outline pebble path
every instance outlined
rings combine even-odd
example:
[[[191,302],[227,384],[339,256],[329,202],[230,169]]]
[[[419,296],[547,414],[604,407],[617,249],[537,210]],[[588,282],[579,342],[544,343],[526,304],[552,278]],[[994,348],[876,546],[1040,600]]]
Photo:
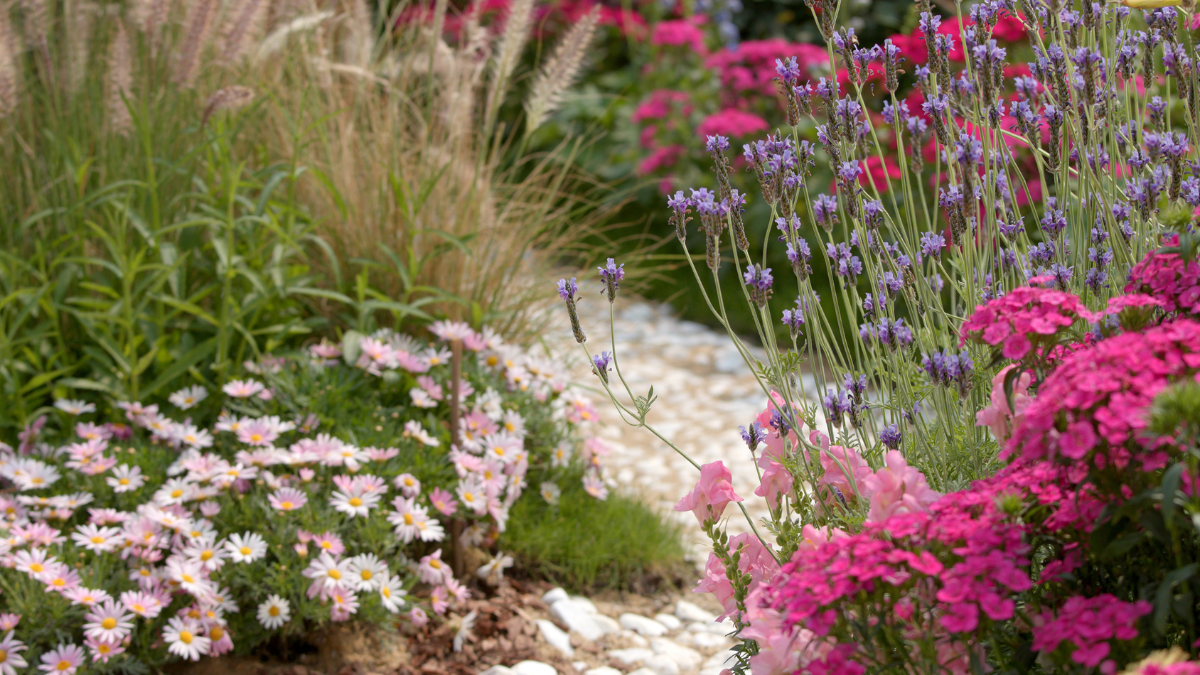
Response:
[[[652,384],[657,398],[646,421],[700,465],[720,460],[731,470],[733,487],[756,524],[768,514],[765,500],[753,494],[760,482],[757,465],[740,436],[739,425],[749,425],[765,407],[767,397],[727,335],[698,323],[679,319],[671,306],[621,296],[615,305],[616,352],[622,373],[635,395],[645,395]],[[598,433],[612,451],[603,461],[610,488],[634,491],[683,527],[691,561],[702,567],[712,546],[691,512],[674,512],[674,505],[695,486],[699,471],[649,431],[624,424],[574,342],[564,311],[549,341],[574,353],[573,381],[596,388],[589,393],[596,402],[603,422]],[[610,340],[608,304],[601,296],[580,298],[580,317],[591,353],[614,350]],[[745,518],[732,507],[726,511],[731,535],[749,530]],[[613,374],[612,385],[622,403],[632,404]],[[762,351],[752,347],[752,353],[762,361]],[[806,381],[806,390],[815,391],[814,384]]]
[[[670,306],[622,296],[615,305],[615,349],[625,380],[636,395],[645,395],[652,384],[657,398],[646,421],[700,465],[721,460],[730,469],[735,490],[755,523],[768,516],[765,500],[753,494],[760,481],[754,459],[741,438],[738,425],[748,425],[765,407],[767,397],[727,335],[695,322],[678,319]],[[716,622],[712,596],[696,596],[695,600],[651,599],[656,609],[634,608],[567,595],[562,589],[552,589],[544,597],[551,618],[537,620],[540,638],[572,663],[578,675],[717,675],[732,664],[731,621]],[[571,364],[572,380],[595,401],[602,420],[598,433],[611,452],[602,460],[609,488],[634,493],[682,526],[689,560],[702,569],[712,546],[691,512],[675,512],[674,505],[695,486],[700,474],[687,460],[647,430],[624,424],[575,342],[564,312],[553,318],[545,340],[551,351]],[[579,300],[580,317],[591,353],[614,350],[609,327],[609,304],[602,298],[588,296]],[[480,675],[556,675],[556,669],[547,663],[526,661],[509,666],[493,666]],[[749,531],[745,518],[733,508],[726,510],[730,535]],[[611,382],[622,404],[633,405],[613,372]],[[756,358],[763,359],[761,350],[751,349]]]

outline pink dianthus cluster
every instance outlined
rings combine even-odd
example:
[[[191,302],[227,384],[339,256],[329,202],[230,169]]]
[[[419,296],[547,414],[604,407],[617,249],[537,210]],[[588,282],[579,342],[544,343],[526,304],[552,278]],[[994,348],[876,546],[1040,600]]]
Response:
[[[1101,666],[1101,672],[1114,673],[1116,663],[1112,661],[1104,662],[1111,650],[1110,640],[1131,640],[1139,635],[1135,625],[1138,619],[1151,611],[1151,604],[1145,601],[1125,602],[1109,594],[1103,594],[1091,598],[1071,597],[1056,611],[1046,610],[1033,618],[1034,627],[1032,649],[1041,652],[1053,652],[1067,642],[1071,660],[1087,667]]]
[[[1040,336],[1053,336],[1061,329],[1069,327],[1079,318],[1091,320],[1091,314],[1078,296],[1057,290],[1031,287],[1019,287],[1006,295],[976,307],[974,314],[963,323],[959,346],[963,347],[968,337],[993,346],[1002,345],[1001,352],[1005,358],[1022,359],[1029,353]]]
[[[1026,461],[1051,460],[1067,465],[1069,478],[1078,484],[1092,471],[1120,471],[1133,463],[1145,472],[1163,468],[1169,458],[1165,446],[1139,438],[1147,423],[1147,411],[1154,397],[1169,384],[1200,369],[1200,324],[1186,319],[1152,327],[1141,333],[1123,333],[1066,356],[1042,385],[1035,400],[1027,406],[1023,420],[1003,450],[1002,457],[1020,457]]]
[[[1186,263],[1179,253],[1166,253],[1155,251],[1150,253],[1130,270],[1130,279],[1124,290],[1127,294],[1134,293],[1147,294],[1163,301],[1163,308],[1168,312],[1200,314],[1200,262],[1193,260]],[[1177,234],[1163,240],[1166,246],[1178,246],[1180,241]]]

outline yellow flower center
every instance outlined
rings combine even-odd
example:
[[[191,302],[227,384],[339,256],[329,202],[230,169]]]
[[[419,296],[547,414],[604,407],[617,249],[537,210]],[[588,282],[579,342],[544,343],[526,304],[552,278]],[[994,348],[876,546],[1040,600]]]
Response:
[[[195,580],[191,575],[185,574],[181,574],[181,581],[184,583],[191,583]]]
[[[498,362],[498,358],[493,355],[488,356],[486,361],[488,366],[495,366]]]
[[[411,513],[404,513],[404,520],[406,525],[413,525],[414,519]]]
[[[250,435],[250,440],[253,442],[259,442],[261,441],[263,437],[261,434],[255,433]]]
[[[190,645],[194,637],[190,631],[185,631],[179,632],[179,637],[180,641]]]
[[[223,636],[223,629],[218,626],[213,626],[209,631],[209,637],[214,641],[219,641]]]
[[[352,497],[348,503],[354,507],[358,507],[362,506],[363,502],[361,498],[357,497]]]
[[[56,665],[56,671],[64,672],[71,669],[72,665],[70,661],[64,659],[59,661]]]
[[[93,537],[89,540],[94,544],[99,545],[104,543],[105,539],[98,535]]]
[[[276,617],[280,615],[280,609],[277,605],[273,605],[268,608],[268,614],[272,617]]]
[[[373,578],[373,573],[369,570],[365,569],[361,571],[361,576],[364,581],[368,581]]]
[[[326,550],[332,550],[333,546],[333,542],[329,540],[323,540],[319,543],[321,547]]]
[[[391,598],[391,592],[389,586],[383,586],[381,590],[382,596],[386,598]]]
[[[144,605],[134,603],[130,608],[136,613],[143,614],[147,611]]]
[[[30,570],[35,573],[40,573],[44,571],[44,567],[39,563],[34,562],[30,566]]]
[[[182,497],[183,495],[183,490],[181,489],[176,489],[171,492],[171,497],[176,499]]]
[[[66,582],[63,578],[59,577],[53,580],[51,585],[61,588],[66,586]]]
[[[106,643],[101,642],[96,644],[95,650],[103,655],[107,654],[111,651],[111,647]]]
[[[207,561],[211,559],[214,555],[213,551],[209,550],[205,550],[205,551],[201,553],[200,558],[203,561]]]
[[[340,580],[342,576],[339,570],[335,569],[330,569],[328,572],[328,576],[336,580]]]
[[[117,625],[117,621],[114,617],[109,617],[104,619],[101,623],[101,627],[106,630],[110,630],[114,629]]]
[[[441,569],[441,562],[437,559],[432,559],[428,562],[433,569]]]
[[[43,483],[44,479],[40,477],[35,477],[31,479],[31,483],[39,485]]]
[[[151,571],[147,568],[142,568],[138,571],[143,577],[147,577],[151,576]]]
[[[249,556],[252,552],[252,548],[244,546],[239,549],[240,554],[244,556]]]
[[[0,650],[0,663],[5,663],[7,660],[7,650]]]
[[[128,486],[130,483],[130,479],[128,478],[120,478],[118,482],[122,486]]]
[[[294,506],[293,502],[289,501],[284,501],[280,503],[283,510],[291,510]]]

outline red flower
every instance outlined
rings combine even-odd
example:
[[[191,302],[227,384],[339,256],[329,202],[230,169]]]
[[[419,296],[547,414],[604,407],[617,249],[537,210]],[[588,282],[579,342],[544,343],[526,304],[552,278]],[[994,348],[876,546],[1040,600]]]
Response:
[[[1013,42],[1023,40],[1026,36],[1025,28],[1023,21],[1019,18],[1006,14],[997,21],[993,31],[993,37],[999,40]]]
[[[901,54],[907,61],[910,65],[922,65],[928,62],[928,50],[923,37],[918,33],[909,35],[900,34],[889,36],[895,46],[900,49]]]
[[[661,21],[653,27],[650,40],[653,45],[686,47],[700,55],[707,54],[703,33],[693,22],[686,20]]]
[[[706,137],[710,135],[721,135],[735,137],[739,137],[758,132],[766,131],[769,127],[767,122],[759,116],[736,109],[726,109],[707,117],[699,126],[697,130],[701,137]]]

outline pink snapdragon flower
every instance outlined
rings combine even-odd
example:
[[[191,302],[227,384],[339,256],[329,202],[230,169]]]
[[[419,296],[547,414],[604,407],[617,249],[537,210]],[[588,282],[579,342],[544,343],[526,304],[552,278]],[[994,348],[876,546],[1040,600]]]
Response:
[[[772,424],[776,411],[782,411],[787,407],[787,403],[783,396],[775,391],[770,391],[770,398],[765,409],[756,416],[755,420],[762,428],[765,435],[763,442],[767,447],[763,454],[778,461],[785,453],[785,437]],[[786,436],[786,440],[789,441],[793,450],[799,447],[799,441],[796,434],[796,430],[789,430]],[[793,417],[798,420],[800,410],[793,405]]]
[[[1032,380],[1032,374],[1027,372],[1022,373],[1014,384],[1012,393],[1014,410],[1009,409],[1007,397],[1004,391],[1004,383],[1007,376],[1018,365],[1012,364],[999,371],[992,379],[991,404],[976,413],[976,426],[987,426],[998,442],[1002,444],[1007,440],[1013,428],[1023,419],[1025,410],[1034,399],[1027,393]]]
[[[728,545],[730,553],[741,550],[738,566],[740,571],[751,575],[751,580],[748,590],[752,592],[761,585],[770,582],[780,570],[772,555],[752,533],[743,533],[730,538]],[[716,620],[720,621],[737,610],[733,587],[726,575],[724,564],[715,554],[710,553],[706,566],[704,575],[692,591],[698,593],[712,593],[717,601],[722,605],[724,613]]]
[[[880,522],[898,513],[913,513],[927,511],[930,504],[936,501],[942,495],[929,487],[923,474],[918,470],[908,465],[904,457],[899,451],[894,450],[887,453],[885,466],[863,480],[862,484],[865,492],[870,494],[870,510],[867,518],[868,522]]]
[[[744,501],[734,491],[731,481],[732,477],[730,472],[721,461],[701,466],[701,477],[694,489],[676,504],[674,508],[677,512],[691,511],[702,525],[709,519],[719,519],[729,503]]]
[[[834,488],[844,499],[853,500],[857,497],[870,498],[864,481],[874,473],[863,457],[854,449],[836,445],[830,445],[820,451],[820,463],[824,472],[818,483],[819,487]]]
[[[794,481],[793,477],[789,471],[781,464],[764,455],[758,459],[758,465],[762,472],[761,484],[755,491],[755,495],[766,498],[768,505],[773,509],[778,508],[783,495],[791,493]]]

